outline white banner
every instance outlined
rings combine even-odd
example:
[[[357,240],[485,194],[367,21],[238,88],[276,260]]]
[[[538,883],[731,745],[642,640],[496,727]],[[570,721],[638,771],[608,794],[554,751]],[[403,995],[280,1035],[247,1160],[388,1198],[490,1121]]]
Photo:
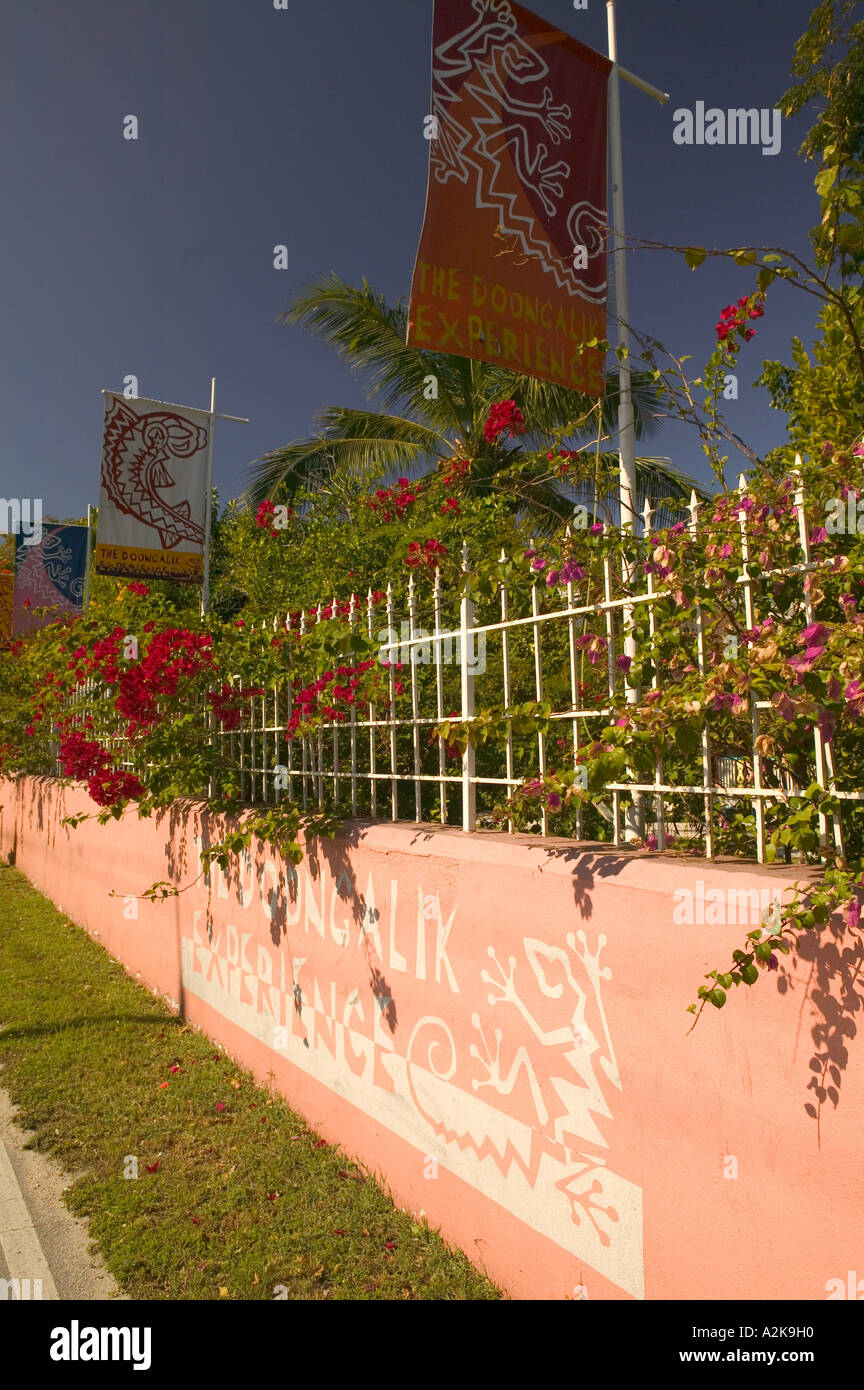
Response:
[[[209,412],[106,392],[98,523],[94,559],[96,573],[123,576],[139,576],[200,582],[203,576],[208,452],[211,425]]]

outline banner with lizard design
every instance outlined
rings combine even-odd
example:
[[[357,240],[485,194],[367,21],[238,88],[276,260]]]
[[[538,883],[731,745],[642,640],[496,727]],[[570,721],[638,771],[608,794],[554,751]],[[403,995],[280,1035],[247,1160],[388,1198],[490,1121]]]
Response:
[[[106,575],[159,578],[196,582],[202,579],[205,536],[205,506],[210,418],[207,412],[106,392],[97,536],[94,552],[95,573]]]
[[[435,0],[431,113],[426,122],[430,161],[425,219],[412,283],[407,345],[476,359],[597,396],[603,395],[604,352],[583,345],[606,337],[606,132],[608,59],[510,0]]]

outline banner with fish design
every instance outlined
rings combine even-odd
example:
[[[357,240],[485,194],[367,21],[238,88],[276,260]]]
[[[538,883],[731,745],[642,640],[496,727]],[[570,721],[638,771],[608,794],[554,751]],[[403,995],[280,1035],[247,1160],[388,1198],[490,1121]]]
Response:
[[[200,583],[203,577],[208,456],[211,426],[209,412],[106,392],[98,520],[94,560],[95,573],[105,575],[160,578]]]
[[[597,396],[604,394],[604,352],[582,345],[606,338],[606,139],[608,59],[562,32],[555,25],[506,0],[434,0],[431,116],[427,118],[430,160],[425,219],[412,283],[407,341],[410,346],[472,358]]]
[[[89,528],[85,525],[43,525],[39,544],[28,544],[25,536],[19,534],[16,538],[13,618],[12,625],[14,634],[23,634],[34,631],[56,621],[65,614],[79,614],[82,610],[85,587]]]

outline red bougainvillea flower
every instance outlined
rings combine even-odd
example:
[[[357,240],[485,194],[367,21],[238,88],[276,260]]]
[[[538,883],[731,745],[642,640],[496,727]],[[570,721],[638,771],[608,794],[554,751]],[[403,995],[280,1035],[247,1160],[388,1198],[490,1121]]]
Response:
[[[739,299],[736,305],[728,305],[722,310],[721,317],[715,327],[718,342],[724,342],[737,332],[748,342],[756,335],[756,330],[745,327],[747,320],[764,317],[764,298],[758,295],[752,298],[745,296]],[[734,353],[737,346],[733,337],[726,345],[727,352]]]
[[[496,402],[491,406],[484,430],[484,438],[491,444],[495,444],[502,433],[508,432],[511,438],[518,434],[523,434],[526,430],[526,423],[523,415],[514,400]]]
[[[215,1108],[219,1113],[223,1112],[226,1108],[225,1103],[221,1102],[215,1102]]]
[[[409,543],[408,552],[404,562],[409,569],[434,570],[448,554],[448,548],[436,539],[430,539],[422,544],[416,541]]]
[[[141,597],[147,596],[150,592],[149,587],[142,583],[134,581],[126,585],[126,590]]]
[[[160,1166],[159,1160],[157,1160],[151,1165],[145,1165],[146,1172],[150,1174],[154,1173],[159,1170]]]

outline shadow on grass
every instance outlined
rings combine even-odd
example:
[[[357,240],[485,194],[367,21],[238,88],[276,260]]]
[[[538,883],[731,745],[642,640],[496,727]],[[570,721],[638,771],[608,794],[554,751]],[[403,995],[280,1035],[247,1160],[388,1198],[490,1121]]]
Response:
[[[160,1015],[140,1015],[113,1014],[109,1015],[92,1015],[46,1024],[32,1024],[4,1029],[0,1029],[0,1046],[11,1039],[31,1038],[56,1034],[91,1025],[110,1024],[114,1026],[120,1023],[133,1024],[137,1023],[157,1025],[162,1031],[168,1026],[180,1028],[185,1024],[183,1018]]]

